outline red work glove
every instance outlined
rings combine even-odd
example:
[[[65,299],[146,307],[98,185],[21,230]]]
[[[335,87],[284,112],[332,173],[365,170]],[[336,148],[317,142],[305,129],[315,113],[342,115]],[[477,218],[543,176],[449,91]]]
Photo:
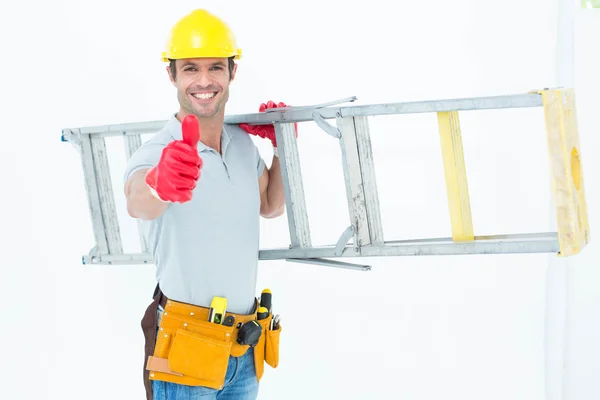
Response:
[[[277,147],[275,131],[273,124],[263,125],[251,125],[244,123],[238,125],[245,131],[250,134],[258,136],[262,138],[268,138],[272,143],[274,148]],[[273,108],[288,107],[282,102],[277,104],[271,100],[266,103],[262,103],[259,108],[259,112],[263,112],[267,109]],[[297,123],[294,124],[295,127],[296,137],[298,136]]]
[[[163,149],[160,160],[156,166],[150,169],[146,177],[146,182],[155,196],[161,200],[167,202],[178,202],[183,203],[191,200],[193,191],[200,176],[200,170],[202,166],[202,160],[199,155],[197,150],[197,146],[200,136],[198,119],[192,115],[187,115],[182,122],[182,136],[183,140],[173,140]]]

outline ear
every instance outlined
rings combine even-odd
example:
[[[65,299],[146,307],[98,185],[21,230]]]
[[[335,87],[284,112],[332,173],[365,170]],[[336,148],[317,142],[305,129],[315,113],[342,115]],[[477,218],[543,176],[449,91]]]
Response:
[[[166,66],[166,70],[169,77],[170,82],[175,86],[175,79],[173,77],[172,72],[170,66]]]
[[[237,70],[238,65],[239,64],[235,63],[233,68],[232,71],[230,79],[230,81],[233,81],[235,77]]]

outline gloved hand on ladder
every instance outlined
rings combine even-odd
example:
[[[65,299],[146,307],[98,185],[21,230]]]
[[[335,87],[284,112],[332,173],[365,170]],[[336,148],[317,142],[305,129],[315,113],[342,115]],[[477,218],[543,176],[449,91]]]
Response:
[[[277,149],[276,135],[275,132],[274,125],[270,124],[266,125],[251,125],[244,123],[240,123],[239,126],[245,131],[250,134],[264,138],[269,139],[272,143],[275,155],[278,156]],[[282,102],[276,103],[272,101],[268,101],[267,103],[262,103],[259,108],[259,112],[263,112],[267,109],[275,108],[288,107]],[[297,123],[294,124],[296,134],[296,138],[298,136]]]

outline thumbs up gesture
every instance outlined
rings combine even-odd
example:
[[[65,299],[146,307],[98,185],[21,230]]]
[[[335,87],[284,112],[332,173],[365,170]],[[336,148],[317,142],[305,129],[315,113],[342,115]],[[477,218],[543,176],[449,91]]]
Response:
[[[199,124],[197,118],[192,115],[187,115],[182,122],[182,140],[171,141],[163,150],[158,164],[149,170],[146,176],[146,181],[154,196],[165,202],[176,202],[183,203],[191,200],[193,191],[199,178],[202,165],[202,160],[198,154],[197,147],[200,137]]]

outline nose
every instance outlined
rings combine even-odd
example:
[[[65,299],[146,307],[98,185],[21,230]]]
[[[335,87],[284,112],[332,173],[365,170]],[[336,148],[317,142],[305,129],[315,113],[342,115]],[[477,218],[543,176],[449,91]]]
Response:
[[[211,85],[211,81],[210,77],[209,72],[205,70],[201,70],[198,74],[197,76],[196,83],[199,87],[205,88]]]

